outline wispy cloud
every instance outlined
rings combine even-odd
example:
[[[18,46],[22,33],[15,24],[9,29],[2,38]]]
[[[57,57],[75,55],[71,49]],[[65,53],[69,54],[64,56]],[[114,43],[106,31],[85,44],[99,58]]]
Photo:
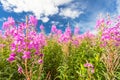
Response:
[[[120,0],[116,0],[117,8],[117,12],[120,16]]]
[[[4,17],[2,17],[1,19],[0,17],[0,21],[4,21],[8,19]]]
[[[51,21],[51,24],[53,24],[57,25],[61,22],[55,21]]]

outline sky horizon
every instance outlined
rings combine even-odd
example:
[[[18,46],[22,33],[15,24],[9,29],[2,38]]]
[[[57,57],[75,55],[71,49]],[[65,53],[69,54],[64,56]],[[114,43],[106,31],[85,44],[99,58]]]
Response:
[[[0,30],[2,27],[2,23],[7,20],[8,17],[12,17],[17,21],[25,21],[25,16],[28,15],[35,15],[38,20],[38,27],[37,25],[38,29],[41,23],[42,24],[45,26],[45,30],[48,34],[50,31],[51,25],[54,24],[58,27],[57,28],[64,30],[67,26],[68,22],[69,23],[72,29],[77,26],[81,28],[80,29],[81,33],[83,33],[89,30],[90,31],[94,33],[95,33],[95,29],[96,20],[97,20],[99,15],[102,14],[103,16],[107,16],[105,15],[110,14],[110,16],[116,16],[120,14],[120,0],[35,0],[32,2],[31,2],[28,0],[0,0]]]

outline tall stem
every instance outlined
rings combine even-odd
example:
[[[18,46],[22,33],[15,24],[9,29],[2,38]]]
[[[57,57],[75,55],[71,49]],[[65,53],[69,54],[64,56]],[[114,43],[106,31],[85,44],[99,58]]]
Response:
[[[25,60],[25,71],[27,79],[27,80],[31,80],[30,79],[28,71],[27,62],[28,62],[26,58]],[[26,16],[26,41],[27,43],[28,38],[27,40],[28,32],[28,16]],[[28,52],[28,48],[26,43],[26,52],[27,50]]]

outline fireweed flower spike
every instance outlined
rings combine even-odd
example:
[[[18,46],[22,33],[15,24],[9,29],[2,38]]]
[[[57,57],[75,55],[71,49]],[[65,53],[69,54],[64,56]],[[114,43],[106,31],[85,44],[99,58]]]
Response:
[[[105,20],[103,19],[98,19],[100,20],[97,20],[96,26],[97,30],[99,27],[100,29],[102,25],[103,27]]]
[[[21,66],[18,66],[18,73],[22,74],[23,72],[23,70]]]
[[[120,32],[120,27],[114,26],[116,27],[112,27],[104,29],[102,33],[101,40],[103,44],[102,45],[104,45],[104,44],[110,42],[108,41],[112,40],[114,46],[115,45],[120,43],[120,35],[119,37],[120,33],[119,30]]]
[[[72,43],[76,46],[80,45],[79,44],[79,41],[76,39],[77,40],[73,40]]]
[[[79,27],[75,27],[74,31],[74,35],[78,35],[80,30],[79,31]]]
[[[40,58],[38,61],[39,64],[42,64],[43,62],[42,58],[41,60]]]
[[[8,17],[8,21],[9,25],[14,26],[15,24],[15,22],[13,18],[12,17]]]
[[[30,16],[29,18],[29,22],[32,26],[36,27],[38,21],[37,20],[34,16]]]
[[[22,72],[25,76],[27,80],[30,79],[32,73],[33,71],[33,66],[31,69],[31,65],[35,66],[34,65],[33,62],[37,62],[38,64],[42,64],[43,62],[43,56],[44,56],[41,52],[40,54],[40,50],[42,50],[46,44],[47,43],[45,34],[41,33],[37,33],[34,29],[31,29],[35,27],[32,27],[37,25],[37,20],[34,16],[30,16],[29,18],[29,22],[27,19],[26,23],[22,23],[17,25],[19,26],[15,26],[14,25],[16,25],[15,24],[12,18],[9,18],[10,21],[7,21],[4,26],[7,30],[6,29],[3,35],[7,38],[9,38],[5,35],[9,35],[9,36],[11,39],[10,47],[11,53],[7,59],[7,61],[11,63],[12,62],[15,60],[16,60],[16,63],[25,63],[20,65],[18,67],[18,73],[22,74]],[[40,29],[43,30],[44,28],[45,27],[41,25]],[[57,30],[55,27],[55,31],[53,28],[53,32],[56,32]],[[23,73],[24,71],[22,70],[25,70],[25,73]],[[12,24],[14,27],[12,27],[11,26]],[[9,30],[8,28],[10,27],[10,28]],[[33,58],[34,56],[35,58],[35,59]],[[27,33],[26,31],[27,28]],[[36,74],[38,73],[33,73]],[[31,74],[29,74],[30,72]],[[22,67],[23,66],[25,67]]]
[[[57,34],[60,35],[62,34],[62,31],[61,30],[57,30]]]
[[[12,28],[15,24],[15,22],[13,18],[12,17],[8,17],[8,19],[5,23],[4,21],[2,28],[6,30],[6,29],[10,29],[11,26]]]
[[[44,30],[44,26],[41,24],[40,26],[40,30]]]
[[[52,33],[56,33],[57,31],[57,29],[55,25],[52,25],[51,32]]]

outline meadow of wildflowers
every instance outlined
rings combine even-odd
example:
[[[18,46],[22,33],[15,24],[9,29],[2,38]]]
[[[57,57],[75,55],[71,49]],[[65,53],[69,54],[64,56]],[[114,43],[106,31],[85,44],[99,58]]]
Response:
[[[119,16],[114,19],[104,19],[104,18],[97,20],[96,25],[96,29],[99,33],[95,35],[88,31],[83,34],[79,34],[80,29],[78,28],[80,27],[75,27],[74,32],[72,32],[70,26],[67,27],[64,32],[56,27],[56,25],[52,25],[51,31],[50,35],[46,35],[44,29],[46,28],[42,25],[38,28],[42,31],[38,33],[36,30],[37,23],[37,19],[33,16],[28,16],[30,17],[26,17],[26,22],[17,23],[12,17],[10,17],[3,23],[2,30],[0,30],[0,80],[120,80],[120,16]]]

